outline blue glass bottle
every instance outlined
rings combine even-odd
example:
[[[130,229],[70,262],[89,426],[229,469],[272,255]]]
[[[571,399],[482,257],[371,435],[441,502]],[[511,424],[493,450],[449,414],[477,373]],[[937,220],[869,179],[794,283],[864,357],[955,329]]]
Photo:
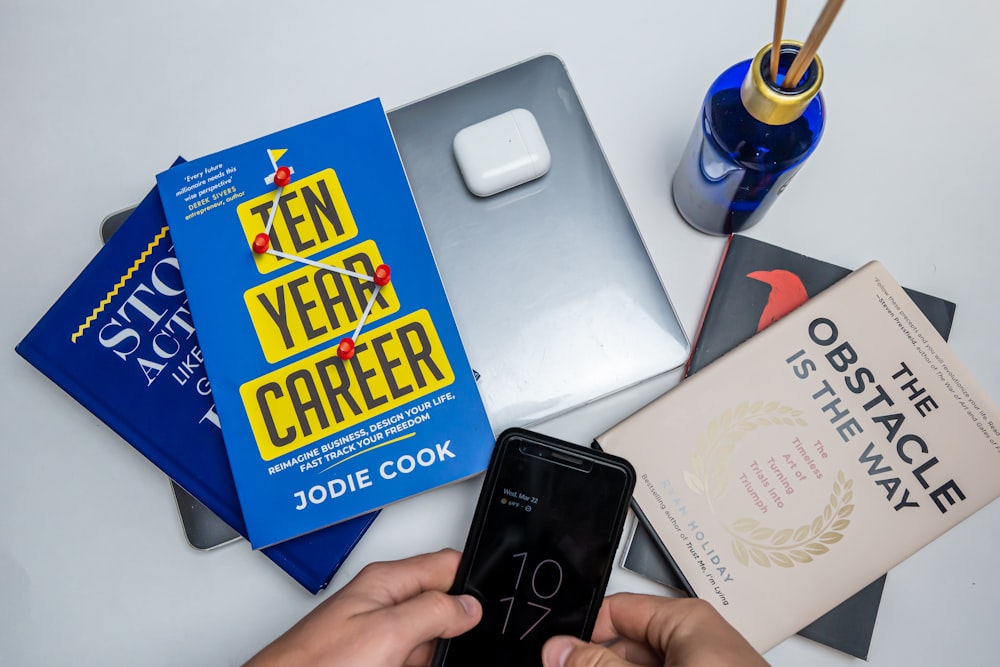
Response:
[[[763,48],[754,59],[741,62],[729,68],[715,80],[706,95],[699,121],[694,129],[673,179],[672,188],[675,205],[686,221],[703,232],[722,235],[744,231],[759,221],[819,142],[824,126],[824,102],[819,90],[823,77],[822,63],[817,55],[797,85],[789,90],[780,88],[785,74],[801,47],[801,43],[788,41],[781,44],[777,84],[770,80],[770,45]]]

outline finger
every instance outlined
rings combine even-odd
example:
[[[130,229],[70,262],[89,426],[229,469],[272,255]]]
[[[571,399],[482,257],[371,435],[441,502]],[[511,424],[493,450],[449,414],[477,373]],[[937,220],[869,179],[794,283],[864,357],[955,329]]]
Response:
[[[630,664],[607,648],[597,644],[587,643],[573,637],[565,636],[557,636],[547,640],[542,649],[542,657],[543,667],[629,667]]]
[[[476,599],[469,595],[453,596],[434,590],[424,592],[402,603],[370,612],[365,615],[366,630],[384,638],[383,644],[386,654],[385,664],[402,664],[419,646],[438,638],[450,638],[471,630],[482,618],[482,607]]]
[[[423,592],[432,590],[447,591],[453,583],[460,558],[460,553],[449,548],[433,553],[421,555],[397,561],[372,563],[363,568],[356,577],[341,590],[341,596],[361,594],[377,602],[380,607],[398,604]]]

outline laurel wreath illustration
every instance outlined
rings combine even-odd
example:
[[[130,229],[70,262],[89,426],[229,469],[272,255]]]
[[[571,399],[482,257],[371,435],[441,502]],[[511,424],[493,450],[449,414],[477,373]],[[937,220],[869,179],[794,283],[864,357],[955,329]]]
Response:
[[[799,563],[810,563],[814,557],[827,553],[830,545],[841,541],[850,522],[849,518],[853,511],[853,480],[847,480],[842,470],[838,472],[829,501],[821,513],[812,522],[795,528],[775,529],[761,525],[759,521],[749,518],[739,519],[727,528],[733,536],[733,553],[744,566],[749,566],[751,561],[763,567],[775,566],[790,568]]]
[[[842,471],[838,471],[829,501],[813,522],[794,528],[770,528],[751,518],[740,518],[726,528],[734,538],[732,546],[735,557],[746,567],[752,562],[763,567],[792,567],[798,563],[806,563],[829,551],[829,545],[840,541],[850,522],[849,518],[853,510],[853,481],[846,478]],[[711,510],[715,512],[714,501],[725,494],[728,484],[728,460],[745,434],[758,428],[772,426],[807,426],[800,410],[774,402],[759,401],[752,403],[744,401],[734,409],[727,409],[719,419],[713,420],[698,438],[690,460],[692,469],[683,472],[685,482],[692,491],[705,497]]]
[[[684,471],[684,480],[691,490],[706,497],[710,508],[714,511],[714,501],[725,493],[728,482],[728,459],[745,434],[760,427],[780,425],[795,426],[807,426],[806,420],[802,419],[800,411],[774,401],[766,403],[759,401],[751,404],[745,400],[734,409],[727,409],[720,418],[710,422],[707,430],[698,437],[691,459],[692,471]]]

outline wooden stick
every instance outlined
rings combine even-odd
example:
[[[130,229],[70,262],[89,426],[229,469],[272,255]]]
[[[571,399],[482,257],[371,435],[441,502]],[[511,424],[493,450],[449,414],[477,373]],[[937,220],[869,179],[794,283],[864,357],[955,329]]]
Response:
[[[789,89],[795,87],[812,61],[821,43],[845,0],[827,0],[823,9],[801,50],[797,55],[788,71],[782,84],[782,89]]]
[[[771,52],[770,67],[772,81],[776,86],[779,71],[779,67],[781,40],[786,7],[786,0],[777,0],[774,29]]]

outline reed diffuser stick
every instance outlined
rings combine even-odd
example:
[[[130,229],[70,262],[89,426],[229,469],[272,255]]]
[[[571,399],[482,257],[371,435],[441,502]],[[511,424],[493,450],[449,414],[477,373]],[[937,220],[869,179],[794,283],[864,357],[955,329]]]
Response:
[[[774,28],[770,61],[770,72],[772,82],[777,86],[777,79],[779,71],[780,47],[786,8],[786,0],[777,0]]]
[[[800,51],[797,55],[787,73],[781,87],[785,89],[790,89],[796,86],[807,68],[812,61],[821,43],[832,24],[845,0],[828,0]]]

